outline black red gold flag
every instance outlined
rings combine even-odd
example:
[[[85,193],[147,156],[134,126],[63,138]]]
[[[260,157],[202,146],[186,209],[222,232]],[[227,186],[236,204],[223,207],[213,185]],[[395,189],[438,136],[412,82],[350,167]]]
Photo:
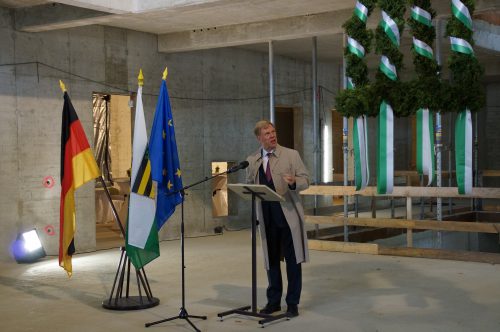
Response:
[[[75,251],[74,237],[76,229],[76,219],[74,195],[74,191],[87,182],[92,180],[99,176],[100,172],[80,121],[72,104],[67,92],[64,92],[64,102],[62,118],[61,147],[61,189],[60,212],[60,232],[59,255],[59,265],[65,269],[70,277],[72,273],[72,256]]]

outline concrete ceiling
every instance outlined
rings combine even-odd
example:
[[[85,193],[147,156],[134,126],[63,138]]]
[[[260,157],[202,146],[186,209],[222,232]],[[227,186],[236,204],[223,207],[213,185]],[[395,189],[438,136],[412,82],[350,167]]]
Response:
[[[175,52],[220,47],[237,46],[260,52],[267,52],[269,40],[276,40],[275,47],[276,54],[307,60],[311,59],[311,37],[318,36],[318,58],[323,61],[340,61],[342,57],[342,25],[352,14],[355,0],[184,0],[69,0],[61,1],[25,0],[0,0],[0,6],[14,9],[16,17],[16,28],[21,31],[36,32],[98,24],[158,34],[158,48],[160,52]],[[500,0],[476,0],[476,17],[486,21],[497,28],[500,21]],[[450,13],[450,1],[434,0],[433,6],[441,17],[448,17]],[[370,28],[375,28],[381,15],[376,11],[367,23]],[[412,43],[408,36],[403,45]],[[490,56],[497,57],[497,53],[485,53]]]

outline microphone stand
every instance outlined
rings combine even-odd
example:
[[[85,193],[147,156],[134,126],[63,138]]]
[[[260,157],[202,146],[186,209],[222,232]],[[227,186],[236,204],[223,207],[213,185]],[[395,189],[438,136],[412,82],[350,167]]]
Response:
[[[168,194],[168,196],[174,195],[180,193],[182,197],[181,204],[181,269],[182,297],[182,304],[178,315],[157,321],[145,324],[145,327],[147,327],[161,323],[178,319],[184,319],[192,326],[195,331],[200,332],[200,330],[191,322],[190,318],[196,318],[206,320],[208,316],[201,316],[191,315],[187,313],[185,302],[185,256],[185,246],[184,242],[185,238],[184,223],[184,198],[186,194],[185,190],[202,183],[210,180],[216,177],[226,174],[230,174],[248,166],[248,164],[243,166],[241,162],[239,165],[231,168],[226,171],[209,177],[205,177],[204,179],[194,183],[186,186],[181,189],[175,191]]]

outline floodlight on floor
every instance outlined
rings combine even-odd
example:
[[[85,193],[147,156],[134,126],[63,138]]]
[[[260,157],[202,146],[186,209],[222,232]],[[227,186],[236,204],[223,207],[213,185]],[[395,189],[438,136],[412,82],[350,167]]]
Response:
[[[38,235],[36,229],[34,229],[18,234],[18,235],[12,246],[12,252],[15,260],[19,263],[30,263],[35,261],[46,256],[46,254]]]

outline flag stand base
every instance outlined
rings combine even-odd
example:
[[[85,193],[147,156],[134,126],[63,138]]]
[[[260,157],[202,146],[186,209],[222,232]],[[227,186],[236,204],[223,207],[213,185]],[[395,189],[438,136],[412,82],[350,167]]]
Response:
[[[150,308],[158,305],[160,301],[158,298],[152,296],[152,294],[146,274],[143,268],[139,270],[132,266],[135,271],[137,286],[139,294],[138,296],[130,296],[131,267],[131,263],[126,254],[125,248],[121,246],[121,256],[119,265],[115,277],[110,297],[102,302],[102,306],[106,309],[113,310],[138,310]]]
[[[131,267],[131,263],[126,253],[126,248],[121,246],[121,256],[110,295],[108,299],[103,301],[102,305],[105,309],[116,310],[136,310],[150,308],[159,305],[159,299],[152,296],[151,290],[144,268],[138,269],[134,268],[139,296],[130,296]],[[125,230],[114,205],[110,194],[102,175],[98,179],[101,183],[112,210],[113,215],[124,239],[126,238]],[[123,288],[126,281],[126,289]]]

